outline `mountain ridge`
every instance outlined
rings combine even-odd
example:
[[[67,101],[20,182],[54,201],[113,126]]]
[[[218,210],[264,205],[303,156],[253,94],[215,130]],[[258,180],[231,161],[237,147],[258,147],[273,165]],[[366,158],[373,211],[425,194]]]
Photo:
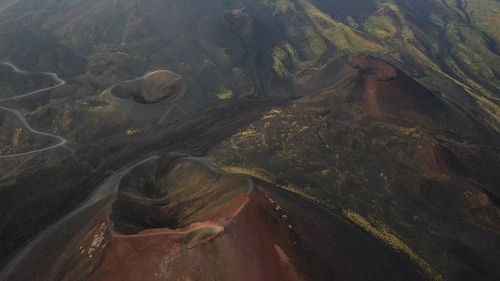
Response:
[[[20,123],[7,113],[0,115],[0,263],[2,280],[61,280],[139,280],[143,278],[221,280],[231,279],[330,280],[498,280],[500,217],[500,147],[500,94],[498,37],[495,32],[500,4],[492,0],[349,1],[305,0],[188,0],[118,1],[0,0],[0,58],[28,71],[20,76],[0,64],[0,106],[13,109],[35,130],[65,139],[65,147],[36,151],[47,143],[26,134]],[[35,72],[53,72],[67,83],[56,87]],[[2,159],[6,152],[31,151],[35,154]],[[49,87],[46,91],[25,97],[25,92]],[[67,220],[77,209],[79,215]],[[47,256],[41,261],[37,252]]]

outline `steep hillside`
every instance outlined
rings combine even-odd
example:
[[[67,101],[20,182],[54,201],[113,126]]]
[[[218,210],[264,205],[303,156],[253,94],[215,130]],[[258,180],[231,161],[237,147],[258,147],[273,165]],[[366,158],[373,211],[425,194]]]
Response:
[[[80,221],[82,215],[75,213],[72,217],[71,230],[66,230],[62,235],[60,230],[54,230],[30,250],[51,258],[41,265],[37,259],[26,258],[23,266],[29,266],[32,270],[15,269],[5,280],[31,279],[35,278],[65,280],[139,280],[147,278],[166,280],[196,279],[201,280],[232,280],[237,279],[260,280],[329,280],[335,278],[354,280],[365,280],[368,276],[372,280],[420,280],[420,275],[414,266],[366,236],[355,226],[345,222],[342,218],[278,188],[246,176],[222,173],[200,159],[187,157],[168,164],[168,158],[153,160],[136,167],[126,175],[119,186],[119,196],[100,212],[94,213],[92,204],[82,211],[88,214],[87,222]],[[135,187],[149,186],[149,197]],[[57,251],[53,246],[56,240],[59,246]],[[103,204],[95,202],[95,207]],[[168,173],[164,168],[170,166]]]
[[[300,195],[339,213],[347,220],[360,227],[397,252],[401,252],[433,278],[440,274],[447,280],[487,280],[498,277],[496,247],[490,247],[498,244],[500,191],[497,172],[500,167],[497,132],[477,125],[481,121],[464,115],[455,105],[432,93],[392,66],[374,58],[362,56],[350,56],[331,63],[334,67],[319,70],[323,88],[287,106],[274,108],[210,152],[210,160],[223,170],[251,175]],[[328,73],[332,80],[324,82]]]
[[[131,0],[0,0],[0,280],[303,280],[500,280],[500,146],[500,1],[490,0]]]

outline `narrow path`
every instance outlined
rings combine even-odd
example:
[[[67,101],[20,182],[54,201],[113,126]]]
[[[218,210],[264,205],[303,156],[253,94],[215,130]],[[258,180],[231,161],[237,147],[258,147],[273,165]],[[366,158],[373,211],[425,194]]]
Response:
[[[117,192],[121,179],[126,175],[134,168],[142,164],[159,158],[159,155],[152,155],[140,161],[128,165],[119,170],[102,182],[88,198],[87,200],[74,210],[48,228],[37,236],[12,259],[10,261],[0,272],[0,280],[5,280],[9,278],[9,274],[15,269],[18,264],[22,264],[24,258],[29,255],[34,251],[36,252],[37,246],[56,232],[60,231],[64,228],[66,223],[70,222],[75,216],[81,213],[102,200],[105,200],[113,197]]]
[[[12,6],[18,3],[19,2],[21,1],[19,0],[15,0],[13,1],[9,3],[8,3],[2,7],[0,7],[0,13],[4,12],[6,10]]]
[[[161,125],[166,118],[169,114],[176,104],[175,103],[175,99],[172,103],[172,104],[163,116],[158,120],[156,124]]]
[[[72,153],[74,153],[74,150],[66,146],[67,140],[62,137],[57,135],[36,130],[31,127],[23,115],[18,111],[14,109],[0,106],[0,110],[7,111],[16,115],[16,116],[26,128],[32,133],[49,137],[57,139],[58,143],[54,145],[47,147],[26,152],[14,154],[4,155],[0,155],[0,159],[5,158],[9,158],[30,155],[42,152],[53,149],[58,147],[63,146],[67,149]],[[57,84],[46,88],[40,89],[26,93],[21,95],[8,98],[0,99],[0,103],[2,102],[15,100],[27,97],[51,90],[52,89],[65,85],[66,83],[63,79],[59,78],[57,74],[48,72],[30,72],[24,71],[20,69],[16,66],[8,62],[0,62],[0,64],[6,65],[12,68],[13,71],[18,73],[25,74],[43,74],[49,76],[57,82]]]
[[[20,169],[29,161],[38,154],[33,154],[24,159],[17,165],[8,172],[1,178],[0,177],[0,181],[4,180],[10,177]]]
[[[166,112],[156,123],[158,125],[162,125],[163,122],[169,114],[174,107],[175,106],[176,106],[181,110],[187,114],[187,111],[180,107],[181,106],[176,103],[179,102],[183,102],[179,100],[184,96],[184,95],[186,91],[185,89],[184,92],[178,96],[171,102],[171,106],[170,107]]]
[[[14,72],[22,74],[40,74],[49,76],[54,80],[58,83],[57,84],[49,87],[37,90],[32,91],[18,96],[7,98],[0,99],[0,102],[15,100],[19,99],[40,93],[45,92],[58,87],[65,85],[66,83],[63,79],[59,78],[57,74],[49,72],[29,72],[21,70],[16,66],[8,62],[0,62],[0,64],[6,65],[12,68]]]

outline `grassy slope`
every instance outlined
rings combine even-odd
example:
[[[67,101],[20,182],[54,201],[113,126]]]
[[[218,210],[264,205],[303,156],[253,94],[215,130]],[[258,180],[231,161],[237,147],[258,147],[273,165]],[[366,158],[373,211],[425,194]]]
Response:
[[[290,45],[286,41],[274,54],[274,69],[280,76],[293,77],[297,82],[299,77],[290,74],[294,69],[298,69],[297,73],[310,72],[317,68],[322,55],[331,54],[327,49],[334,50],[335,55],[354,53],[368,53],[388,60],[400,67],[408,73],[420,78],[421,82],[433,89],[454,100],[460,100],[464,98],[456,94],[450,84],[463,89],[483,111],[484,117],[495,129],[500,130],[500,121],[499,98],[497,94],[500,90],[500,82],[498,78],[500,59],[494,48],[495,37],[487,35],[492,33],[491,26],[495,25],[496,18],[494,12],[483,14],[481,23],[477,19],[479,6],[468,5],[473,9],[470,24],[454,9],[437,2],[433,11],[424,18],[417,18],[419,15],[394,1],[378,1],[378,11],[356,19],[350,18],[346,20],[335,18],[319,10],[308,0],[289,1],[281,0],[273,3],[268,2],[269,7],[277,14],[281,14],[284,21],[296,21],[294,14],[299,14],[307,16],[300,21],[300,40],[307,43],[298,44],[292,37],[291,44],[299,50],[282,47]],[[483,1],[480,8],[491,7],[492,11],[496,11],[498,3],[487,3]],[[307,54],[302,56],[303,62],[293,59],[296,53]],[[464,103],[459,105],[468,108],[470,105]]]

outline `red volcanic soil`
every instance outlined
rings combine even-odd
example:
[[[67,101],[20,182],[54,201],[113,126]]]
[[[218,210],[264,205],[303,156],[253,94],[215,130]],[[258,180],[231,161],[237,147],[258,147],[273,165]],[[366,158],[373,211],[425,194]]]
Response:
[[[370,56],[358,55],[352,55],[331,61],[316,73],[310,77],[307,84],[313,94],[304,97],[302,101],[317,107],[324,107],[327,102],[328,107],[335,110],[349,112],[354,116],[361,116],[360,112],[368,114],[374,120],[405,127],[436,121],[440,115],[449,115],[449,108],[439,95],[433,93],[401,71],[384,61]]]
[[[439,184],[432,187],[433,191],[429,192],[434,197],[441,198],[443,203],[447,208],[463,210],[483,224],[497,231],[500,231],[500,208],[493,202],[494,198],[494,194],[489,193],[481,187],[482,191],[475,188],[470,188],[474,183],[464,179],[468,174],[466,170],[456,155],[446,147],[434,140],[430,140],[421,146],[420,150],[416,153],[415,158],[419,168],[426,176],[431,176],[438,180]]]
[[[151,280],[384,280],[421,280],[418,270],[407,258],[383,246],[368,235],[342,218],[288,192],[264,182],[238,175],[223,174],[207,168],[195,160],[181,160],[168,174],[170,190],[164,198],[155,200],[139,197],[118,198],[113,204],[90,220],[82,235],[78,231],[82,227],[66,230],[74,233],[71,240],[66,239],[57,244],[60,249],[68,249],[59,258],[45,260],[43,269],[39,268],[38,276],[44,276],[42,280],[83,280],[106,281],[115,280],[128,281]],[[36,278],[26,279],[15,279],[23,274],[17,273],[10,280],[37,280]],[[215,180],[212,176],[219,173]]]
[[[161,229],[148,230],[132,235],[124,235],[111,231],[109,246],[103,254],[101,263],[86,280],[260,280],[373,280],[419,280],[420,278],[413,267],[398,255],[383,247],[361,232],[341,219],[306,202],[285,202],[294,195],[284,194],[278,190],[271,191],[269,187],[258,186],[258,191],[245,194],[244,206],[239,212],[229,215],[230,220],[208,221],[201,223],[195,223],[184,229],[173,230]],[[68,268],[68,274],[75,273]]]
[[[466,210],[471,214],[477,219],[485,220],[485,224],[487,225],[496,231],[500,231],[500,210],[499,206],[495,204],[492,200],[487,194],[483,192],[473,191],[469,191],[464,193],[465,200],[464,201]]]
[[[435,141],[431,140],[421,146],[422,147],[416,154],[415,158],[419,164],[419,166],[425,173],[433,175],[442,176],[449,176],[454,174],[458,172],[463,175],[466,172],[459,159],[447,148],[439,143]]]
[[[413,114],[418,113],[431,118],[443,110],[443,105],[439,97],[428,90],[404,73],[384,61],[367,56],[351,56],[347,58],[352,67],[359,69],[359,74],[362,78],[363,82],[363,86],[358,101],[366,111],[375,117],[384,121],[401,122],[401,118],[410,119],[416,118]]]

